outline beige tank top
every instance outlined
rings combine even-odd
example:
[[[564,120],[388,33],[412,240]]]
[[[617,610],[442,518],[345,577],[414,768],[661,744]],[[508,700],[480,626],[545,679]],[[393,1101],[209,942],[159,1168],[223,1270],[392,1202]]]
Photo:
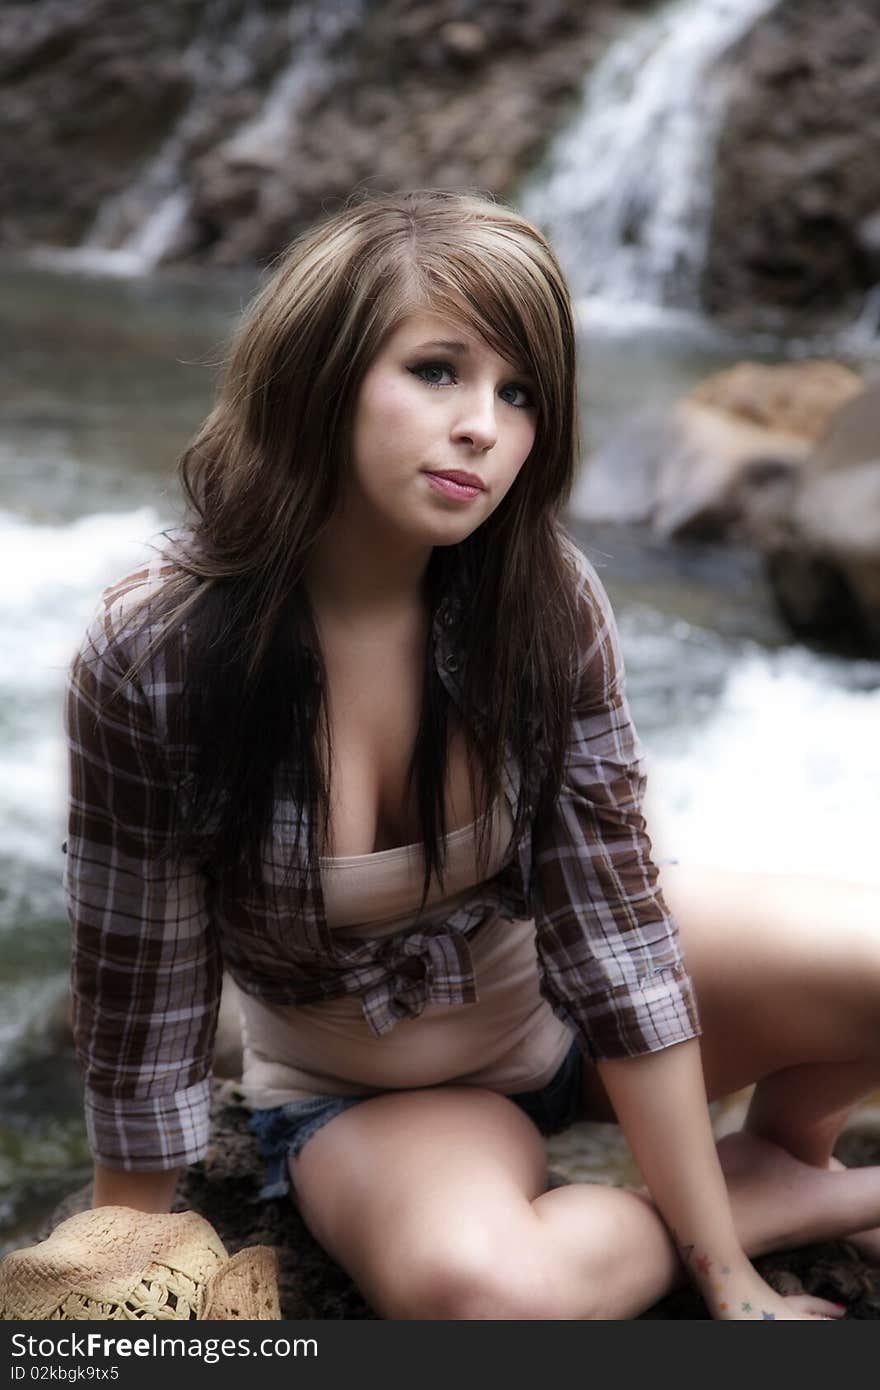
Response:
[[[449,1083],[481,1085],[509,1094],[538,1088],[549,1082],[571,1044],[572,1034],[539,993],[533,919],[506,919],[495,913],[469,939],[477,986],[477,1002],[464,1005],[428,1004],[417,1018],[400,1020],[390,1032],[377,1038],[368,1029],[358,997],[350,996],[309,1005],[273,1005],[241,993],[244,1058],[241,1089],[247,1106],[264,1108],[321,1095],[366,1095],[377,1091]],[[478,879],[474,823],[448,834],[445,891],[433,879],[422,918],[416,923],[424,866],[421,842],[361,856],[322,857],[322,885],[328,926],[348,937],[362,938],[390,934],[441,920],[470,895]],[[502,796],[493,815],[489,878],[494,876],[507,860],[513,820]]]

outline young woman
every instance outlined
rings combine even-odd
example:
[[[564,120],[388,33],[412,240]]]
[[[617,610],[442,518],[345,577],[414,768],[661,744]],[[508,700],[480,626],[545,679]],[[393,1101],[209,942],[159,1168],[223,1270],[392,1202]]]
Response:
[[[147,567],[109,588],[72,669],[67,710],[73,778],[66,882],[74,937],[75,1026],[95,1168],[94,1203],[168,1210],[179,1168],[205,1154],[214,1033],[224,964],[242,991],[246,1094],[268,1170],[267,1197],[292,1187],[308,1226],[384,1318],[632,1318],[689,1275],[716,1319],[831,1318],[841,1310],[819,1298],[779,1296],[761,1280],[746,1254],[848,1232],[877,1253],[880,1170],[835,1171],[830,1149],[849,1105],[880,1084],[880,965],[874,895],[867,890],[667,873],[674,919],[661,892],[640,808],[645,777],[629,713],[616,628],[600,581],[559,522],[578,465],[575,341],[569,298],[556,259],[538,231],[505,205],[482,196],[420,191],[361,200],[295,240],[241,322],[213,410],[181,461],[192,521]],[[648,1191],[579,1184],[548,1191],[542,1136],[580,1117],[619,1118]],[[745,1133],[714,1145],[706,1099],[758,1080]]]

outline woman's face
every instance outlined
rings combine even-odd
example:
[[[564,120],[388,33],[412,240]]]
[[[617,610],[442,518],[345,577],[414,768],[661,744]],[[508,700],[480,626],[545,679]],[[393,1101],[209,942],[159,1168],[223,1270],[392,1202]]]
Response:
[[[352,464],[344,495],[344,508],[353,507],[360,517],[428,546],[454,544],[469,536],[501,503],[532,448],[537,425],[533,383],[528,375],[495,353],[483,339],[457,321],[427,311],[409,315],[385,340],[362,380],[355,407]],[[439,482],[431,475],[452,470],[472,476],[479,488],[457,489]]]

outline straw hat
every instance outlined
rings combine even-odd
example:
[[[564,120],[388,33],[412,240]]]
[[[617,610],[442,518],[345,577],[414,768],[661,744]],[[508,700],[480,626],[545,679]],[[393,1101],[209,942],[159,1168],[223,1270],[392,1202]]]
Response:
[[[59,1224],[44,1242],[9,1253],[0,1263],[0,1320],[102,1319],[201,1320],[280,1319],[275,1251],[266,1246],[249,1246],[230,1258],[212,1225],[193,1211],[170,1214],[145,1213],[125,1207],[104,1206],[77,1214]]]

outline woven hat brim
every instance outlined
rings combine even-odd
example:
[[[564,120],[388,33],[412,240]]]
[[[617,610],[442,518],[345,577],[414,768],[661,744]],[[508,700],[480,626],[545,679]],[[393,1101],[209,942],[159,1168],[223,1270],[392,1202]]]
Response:
[[[0,1263],[0,1319],[11,1320],[155,1318],[183,1320],[203,1317],[210,1279],[228,1262],[226,1250],[212,1225],[193,1211],[170,1214],[145,1213],[122,1207],[102,1207],[76,1214],[60,1224],[44,1242],[10,1253]]]

